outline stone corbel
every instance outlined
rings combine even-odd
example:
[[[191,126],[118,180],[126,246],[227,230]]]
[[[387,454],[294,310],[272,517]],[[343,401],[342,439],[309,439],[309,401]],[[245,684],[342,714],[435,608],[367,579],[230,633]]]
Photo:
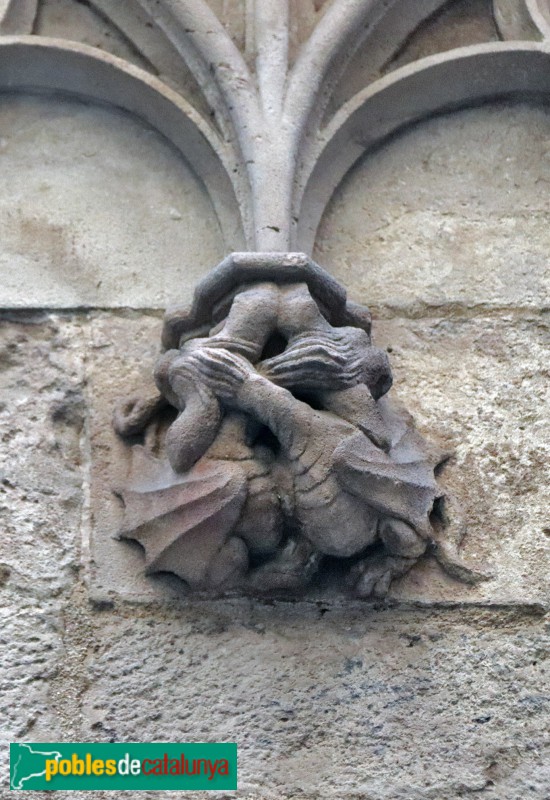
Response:
[[[429,551],[449,574],[472,583],[484,576],[462,563],[457,552],[456,520],[449,525],[448,501],[435,476],[446,457],[424,443],[407,414],[392,407],[385,397],[393,381],[387,354],[372,345],[369,310],[347,300],[345,290],[306,255],[298,253],[234,253],[218,266],[197,288],[192,307],[167,312],[162,339],[164,349],[154,370],[158,396],[126,399],[115,412],[115,428],[122,437],[132,438],[130,472],[126,484],[117,490],[125,505],[121,537],[136,540],[144,547],[148,572],[174,572],[193,591],[212,595],[236,593],[299,595],[316,582],[361,597],[386,595],[392,579],[403,575]]]

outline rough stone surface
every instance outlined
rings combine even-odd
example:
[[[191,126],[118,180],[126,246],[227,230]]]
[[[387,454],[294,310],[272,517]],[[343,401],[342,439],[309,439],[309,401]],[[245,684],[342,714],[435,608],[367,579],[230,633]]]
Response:
[[[549,632],[548,620],[534,612],[478,609],[464,610],[332,609],[280,603],[271,606],[225,603],[206,609],[203,604],[173,611],[127,607],[90,610],[84,597],[75,596],[63,630],[65,662],[51,675],[42,667],[24,666],[24,674],[31,674],[51,679],[50,708],[57,707],[60,717],[41,717],[45,710],[36,699],[33,713],[47,721],[48,729],[33,731],[33,739],[50,741],[59,735],[73,741],[155,741],[216,740],[237,741],[239,748],[240,789],[237,796],[252,800],[278,800],[356,797],[365,800],[454,800],[476,794],[488,800],[523,800],[524,796],[545,800],[550,779],[548,771],[547,697]],[[74,793],[76,800],[109,798],[108,792]],[[33,642],[47,626],[33,619]],[[141,795],[148,800],[173,796],[169,793],[152,792]],[[40,662],[50,642],[40,640]],[[48,793],[32,793],[37,800],[47,800]]]
[[[50,307],[107,306],[162,307],[171,302],[175,286],[183,300],[191,296],[193,284],[224,255],[218,224],[209,200],[189,168],[157,133],[119,112],[65,100],[5,96],[0,97],[0,161],[3,178],[11,190],[0,197],[0,222],[3,232],[0,248],[0,265],[3,275],[2,307]]]
[[[468,528],[462,552],[469,564],[487,566],[494,579],[469,588],[444,575],[430,557],[415,567],[407,577],[395,582],[389,596],[412,602],[547,604],[548,600],[548,522],[544,513],[549,501],[545,467],[549,457],[547,368],[548,328],[545,317],[526,318],[504,315],[497,317],[378,321],[373,328],[373,343],[389,348],[396,383],[389,396],[403,402],[416,419],[423,434],[444,449],[456,453],[444,473],[447,486],[461,503]],[[122,510],[111,489],[123,480],[129,467],[129,451],[112,432],[111,417],[116,400],[128,393],[149,394],[152,386],[151,378],[160,320],[102,315],[92,322],[95,358],[90,365],[90,393],[92,400],[92,584],[99,599],[120,595],[136,600],[173,599],[179,585],[162,577],[145,579],[142,549],[113,540],[121,524]]]
[[[494,579],[471,591],[445,579],[439,590],[429,575],[423,576],[421,569],[405,577],[395,595],[403,598],[430,583],[430,599],[476,600],[548,603],[549,535],[547,511],[550,499],[546,468],[550,454],[548,368],[550,337],[547,314],[530,318],[505,314],[494,317],[380,321],[376,326],[376,341],[391,350],[390,357],[394,369],[396,398],[402,399],[414,415],[420,430],[454,455],[445,472],[447,486],[460,503],[468,526],[463,551],[466,560],[491,562]]]
[[[58,673],[60,663],[64,655],[61,636],[60,611],[59,606],[46,601],[34,600],[12,591],[4,584],[0,589],[0,644],[2,651],[2,666],[0,712],[0,766],[3,776],[3,788],[7,789],[8,761],[8,742],[42,740],[47,741],[53,731],[59,731],[60,721],[51,693],[52,683]]]
[[[70,690],[56,698],[53,689],[66,655],[62,641],[64,605],[80,570],[80,521],[82,512],[84,472],[82,440],[86,416],[83,363],[85,356],[80,322],[66,318],[38,315],[26,321],[3,319],[0,329],[0,646],[2,654],[2,668],[0,672],[0,762],[3,775],[8,775],[7,742],[18,740],[51,740],[52,731],[63,735],[62,706],[72,701]]]
[[[168,616],[133,614],[103,617],[98,633],[101,638],[90,673],[91,687],[86,696],[85,738],[132,740],[138,730],[144,740],[238,741],[241,797],[250,798],[361,798],[365,800],[445,800],[477,794],[489,800],[518,800],[530,796],[542,799],[549,784],[547,738],[543,722],[547,707],[545,648],[549,637],[537,616],[499,612],[468,612],[329,611],[282,604],[271,608],[220,608],[217,612],[193,609]]]
[[[82,510],[84,456],[81,443],[86,417],[86,405],[84,397],[84,351],[81,323],[62,317],[38,318],[28,323],[3,321],[0,330],[0,380],[2,388],[0,407],[1,474],[0,479],[0,516],[2,531],[0,539],[0,566],[7,585],[30,597],[48,598],[56,596],[70,585],[79,566],[80,539],[75,534],[79,529]]]
[[[416,313],[431,307],[453,306],[470,307],[534,307],[547,304],[549,288],[548,254],[550,239],[547,217],[550,207],[550,195],[545,188],[550,180],[550,114],[545,108],[517,105],[488,107],[459,112],[421,123],[368,157],[352,170],[333,198],[320,226],[314,257],[348,287],[351,293],[374,307]]]

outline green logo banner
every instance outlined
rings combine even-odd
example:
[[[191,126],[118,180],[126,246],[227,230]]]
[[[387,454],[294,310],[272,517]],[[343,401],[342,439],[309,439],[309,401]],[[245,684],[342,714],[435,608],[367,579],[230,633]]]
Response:
[[[11,743],[10,748],[10,789],[15,790],[179,790],[237,790],[237,743]]]

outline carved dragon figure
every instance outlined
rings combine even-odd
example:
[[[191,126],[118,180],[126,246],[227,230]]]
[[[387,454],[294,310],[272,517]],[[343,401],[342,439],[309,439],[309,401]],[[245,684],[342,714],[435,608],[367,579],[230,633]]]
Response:
[[[136,539],[144,546],[148,571],[172,571],[196,590],[214,593],[235,590],[259,593],[300,592],[314,579],[327,557],[343,559],[348,571],[348,585],[358,596],[385,596],[393,578],[404,575],[429,548],[452,576],[472,582],[485,577],[462,563],[457,552],[460,535],[445,514],[444,497],[433,473],[445,457],[425,444],[408,415],[391,408],[384,397],[393,382],[386,353],[371,345],[369,311],[348,301],[340,285],[302,254],[233,254],[198,287],[191,309],[168,312],[162,338],[166,349],[156,365],[155,378],[160,394],[148,400],[130,398],[115,413],[115,427],[123,437],[154,429],[163,405],[172,406],[178,413],[160,444],[160,458],[144,445],[135,445],[127,484],[118,491],[126,507],[121,537]]]

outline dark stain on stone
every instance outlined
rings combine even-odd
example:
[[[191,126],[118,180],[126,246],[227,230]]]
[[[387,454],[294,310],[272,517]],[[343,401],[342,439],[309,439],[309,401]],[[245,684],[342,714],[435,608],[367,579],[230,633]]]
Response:
[[[5,585],[8,581],[11,575],[11,570],[9,566],[5,564],[0,564],[0,586]]]
[[[51,408],[51,418],[54,423],[61,423],[75,428],[81,430],[84,422],[85,408],[85,402],[80,390],[68,389],[63,396],[53,401]]]

